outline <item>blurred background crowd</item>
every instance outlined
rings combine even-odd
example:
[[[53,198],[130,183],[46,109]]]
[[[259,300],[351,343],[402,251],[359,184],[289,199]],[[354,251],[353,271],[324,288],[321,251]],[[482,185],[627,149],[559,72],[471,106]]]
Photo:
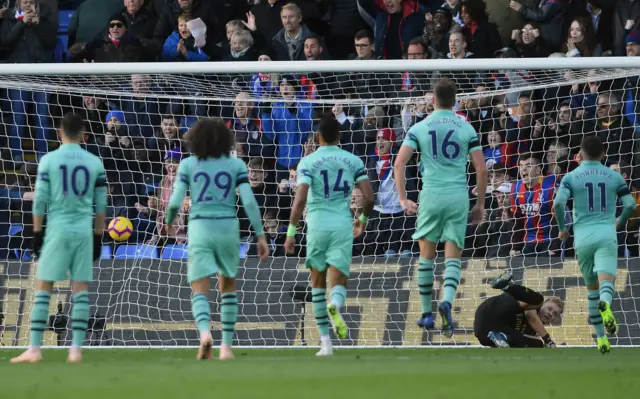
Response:
[[[295,169],[301,157],[315,151],[314,128],[321,115],[331,112],[342,125],[341,147],[363,158],[376,192],[376,207],[366,232],[354,247],[354,255],[412,256],[417,250],[411,239],[416,220],[403,214],[393,179],[393,158],[409,128],[433,112],[431,85],[443,76],[453,77],[463,95],[455,108],[478,130],[490,172],[486,223],[468,228],[465,256],[571,255],[571,241],[563,247],[556,237],[551,205],[555,190],[563,175],[577,165],[575,158],[582,137],[597,134],[606,143],[606,164],[622,173],[638,199],[635,136],[640,132],[638,76],[611,77],[604,71],[500,71],[500,58],[640,56],[640,1],[627,0],[249,0],[0,0],[0,61],[4,63],[59,63],[251,61],[344,60],[371,62],[380,59],[443,59],[496,58],[496,70],[481,72],[329,73],[207,74],[186,79],[167,75],[132,75],[122,79],[123,91],[112,96],[61,90],[42,91],[0,88],[0,142],[2,165],[0,177],[0,258],[28,257],[34,181],[40,156],[57,147],[56,130],[60,116],[71,110],[86,116],[85,149],[103,158],[109,181],[109,219],[126,215],[135,225],[131,242],[157,247],[159,255],[165,246],[185,244],[190,200],[184,201],[176,237],[168,237],[162,222],[179,161],[190,154],[181,139],[198,117],[222,117],[236,136],[235,155],[245,160],[275,256],[283,256],[284,234],[296,188]],[[620,254],[638,256],[638,223],[635,217],[619,232]],[[409,195],[417,200],[420,172],[418,156],[407,172]],[[243,211],[239,207],[244,251],[253,252],[251,230]],[[361,211],[361,195],[356,188],[350,203],[355,216]],[[304,221],[300,228],[298,255],[304,256]],[[476,199],[473,170],[469,170],[470,198]],[[206,93],[223,93],[228,100],[210,99]]]

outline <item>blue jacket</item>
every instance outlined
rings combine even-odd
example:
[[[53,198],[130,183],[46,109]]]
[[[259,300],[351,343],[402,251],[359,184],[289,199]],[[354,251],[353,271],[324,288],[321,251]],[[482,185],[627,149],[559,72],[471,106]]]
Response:
[[[262,120],[263,126],[263,134],[271,140],[276,142],[276,156],[277,164],[288,169],[299,161],[303,155],[303,146],[312,131],[313,106],[310,102],[298,101],[296,105],[297,112],[292,113],[284,102],[274,103],[271,114]]]
[[[376,15],[374,32],[375,42],[375,53],[386,59],[386,51],[385,47],[387,34],[396,34],[400,35],[400,41],[402,53],[406,53],[408,44],[411,40],[417,37],[421,37],[423,33],[425,19],[424,14],[419,11],[419,6],[415,0],[403,0],[402,5],[402,18],[400,24],[400,32],[387,32],[390,16],[381,0],[377,1],[379,8]]]
[[[187,61],[191,62],[200,61],[209,61],[209,56],[199,48],[186,45],[187,49],[187,55],[186,59],[182,54],[177,51],[178,44],[181,38],[178,32],[174,31],[171,35],[168,36],[164,44],[162,55],[162,61]]]

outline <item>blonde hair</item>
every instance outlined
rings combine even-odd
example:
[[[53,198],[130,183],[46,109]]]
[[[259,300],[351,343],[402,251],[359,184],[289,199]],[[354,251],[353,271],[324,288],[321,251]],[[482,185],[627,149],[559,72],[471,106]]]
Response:
[[[244,45],[245,43],[245,49],[251,47],[254,43],[253,37],[252,36],[250,32],[245,30],[239,30],[234,32],[231,36],[231,41],[235,37],[237,37]]]
[[[300,18],[302,15],[302,13],[300,7],[295,3],[288,3],[282,7],[282,11],[287,10],[294,11]]]
[[[178,17],[178,21],[182,21],[187,22],[191,21],[192,19],[191,15],[187,13],[183,13]]]
[[[558,308],[560,309],[560,313],[561,315],[564,311],[564,302],[558,297],[553,296],[546,299],[545,302],[551,302],[558,306]]]
[[[225,26],[225,28],[232,28],[236,30],[244,30],[244,25],[242,20],[236,19],[237,20],[232,20],[228,22]]]

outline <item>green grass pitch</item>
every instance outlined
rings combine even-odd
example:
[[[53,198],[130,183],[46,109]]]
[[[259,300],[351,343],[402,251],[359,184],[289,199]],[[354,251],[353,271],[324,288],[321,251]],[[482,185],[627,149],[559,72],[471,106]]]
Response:
[[[236,360],[232,362],[208,361],[195,361],[195,350],[171,349],[147,349],[86,350],[82,365],[65,364],[66,350],[46,350],[44,362],[34,365],[10,365],[7,360],[20,352],[15,350],[0,350],[0,398],[135,399],[185,398],[256,399],[309,399],[335,397],[346,399],[397,399],[413,397],[435,399],[447,398],[474,399],[486,398],[543,399],[551,398],[570,399],[606,398],[627,399],[640,397],[640,349],[613,348],[609,355],[601,356],[595,348],[527,350],[456,349],[337,349],[334,358],[315,358],[313,349],[235,349]]]

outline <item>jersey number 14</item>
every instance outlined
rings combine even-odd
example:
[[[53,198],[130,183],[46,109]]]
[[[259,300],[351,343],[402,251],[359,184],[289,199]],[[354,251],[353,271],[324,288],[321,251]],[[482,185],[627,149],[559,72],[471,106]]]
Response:
[[[338,169],[337,173],[336,180],[333,186],[333,192],[343,192],[345,199],[349,194],[351,188],[347,180],[343,180],[343,169]],[[321,175],[323,176],[324,188],[324,195],[325,199],[330,198],[330,187],[328,174],[328,170],[321,170]]]

